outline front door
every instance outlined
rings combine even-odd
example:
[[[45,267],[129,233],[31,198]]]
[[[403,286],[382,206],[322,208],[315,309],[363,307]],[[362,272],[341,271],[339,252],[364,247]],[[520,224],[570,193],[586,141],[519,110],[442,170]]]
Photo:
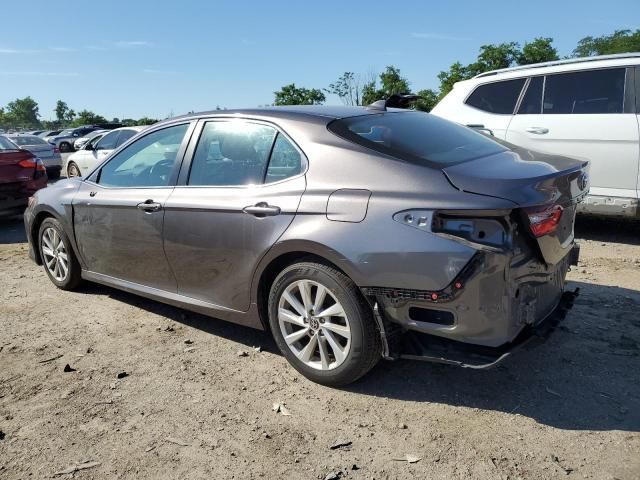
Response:
[[[639,138],[637,117],[633,112],[635,105],[626,105],[625,98],[625,68],[614,68],[532,77],[518,110],[509,126],[506,139],[519,146],[546,153],[562,155],[590,161],[591,194],[596,195],[635,198],[638,178],[639,160]]]
[[[262,257],[284,232],[293,220],[306,185],[303,172],[306,161],[300,151],[288,137],[271,125],[239,120],[204,122],[190,167],[186,158],[180,182],[165,204],[165,249],[170,264],[177,278],[178,293],[223,307],[246,312],[250,304],[250,289],[255,268]]]
[[[172,191],[177,173],[179,153],[184,150],[183,141],[190,124],[181,124],[152,132],[142,137],[116,154],[87,180],[82,185],[73,202],[75,233],[80,255],[89,271],[159,289],[175,292],[176,282],[169,266],[164,252],[162,235],[165,203]]]

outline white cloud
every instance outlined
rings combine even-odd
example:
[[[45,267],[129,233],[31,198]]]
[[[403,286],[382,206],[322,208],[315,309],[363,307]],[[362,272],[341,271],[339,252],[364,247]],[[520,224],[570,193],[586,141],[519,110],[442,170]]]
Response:
[[[79,75],[77,72],[54,72],[32,71],[0,71],[0,75],[5,76],[19,76],[42,77],[75,77]]]
[[[432,32],[415,32],[410,35],[414,38],[438,40],[459,41],[471,40],[468,38],[449,35]]]
[[[38,50],[28,49],[24,49],[4,48],[0,48],[0,54],[29,54],[38,52]]]
[[[49,47],[49,50],[57,52],[72,52],[77,50],[74,48],[67,47],[51,46],[53,47]]]
[[[152,46],[152,42],[142,40],[126,41],[121,40],[121,41],[114,42],[114,46],[118,48],[122,48],[143,47],[148,47]]]

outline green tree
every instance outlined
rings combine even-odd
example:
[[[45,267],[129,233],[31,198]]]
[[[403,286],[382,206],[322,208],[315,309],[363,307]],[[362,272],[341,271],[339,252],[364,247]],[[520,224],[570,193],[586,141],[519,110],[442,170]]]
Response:
[[[54,110],[57,120],[59,124],[63,124],[67,119],[67,115],[69,111],[69,107],[68,107],[67,103],[61,100],[56,101],[56,106]]]
[[[74,121],[73,119],[72,126],[75,127],[85,125],[106,123],[107,121],[103,116],[95,114],[94,112],[86,110],[79,111]]]
[[[290,84],[283,86],[280,91],[274,92],[275,98],[274,105],[315,105],[322,104],[327,99],[320,89],[309,89],[302,87],[296,87],[294,82]]]
[[[40,125],[38,103],[29,96],[21,99],[17,99],[7,104],[5,116],[8,124],[14,127],[39,127]]]
[[[619,53],[640,52],[640,28],[634,31],[628,30],[616,30],[613,34],[596,37],[588,36],[581,39],[573,52],[573,57],[581,57]]]
[[[458,82],[472,77],[475,73],[470,72],[468,66],[464,66],[459,62],[454,62],[448,71],[441,71],[437,76],[440,82],[440,92],[439,94],[440,98],[444,97],[452,89],[454,84]]]
[[[429,112],[433,109],[438,102],[439,96],[437,92],[431,89],[424,89],[417,92],[417,95],[421,97],[420,99],[415,102],[414,106],[415,110]]]
[[[324,90],[328,93],[337,95],[345,105],[360,105],[363,86],[359,75],[355,74],[352,72],[345,72],[337,81],[329,85],[329,87]]]
[[[151,125],[156,123],[160,120],[147,117],[142,117],[136,121],[136,125]]]
[[[525,65],[550,61],[558,60],[559,58],[556,48],[552,46],[553,39],[546,37],[539,37],[530,42],[526,42],[517,57],[517,63],[520,65]]]
[[[394,66],[387,66],[384,72],[380,74],[379,78],[380,82],[380,89],[375,78],[365,84],[362,90],[362,105],[369,105],[377,100],[386,99],[395,94],[410,93],[410,84],[408,80],[402,77],[398,68]]]

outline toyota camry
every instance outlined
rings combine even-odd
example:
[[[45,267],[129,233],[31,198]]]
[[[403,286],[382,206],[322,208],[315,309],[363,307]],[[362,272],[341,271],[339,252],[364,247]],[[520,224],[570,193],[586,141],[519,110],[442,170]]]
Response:
[[[425,113],[391,107],[399,104],[392,99],[364,107],[299,106],[207,112],[170,119],[144,130],[113,151],[85,177],[63,180],[34,194],[24,215],[31,255],[58,288],[72,290],[85,281],[96,282],[244,326],[268,330],[290,365],[315,382],[335,386],[351,383],[369,371],[381,358],[424,359],[475,368],[491,367],[532,338],[544,338],[563,317],[576,293],[565,291],[565,274],[579,256],[573,233],[576,205],[588,192],[588,162],[520,149],[503,141]]]

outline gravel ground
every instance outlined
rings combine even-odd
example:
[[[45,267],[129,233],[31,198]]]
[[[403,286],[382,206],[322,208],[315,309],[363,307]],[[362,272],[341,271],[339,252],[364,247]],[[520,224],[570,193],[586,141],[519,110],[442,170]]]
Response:
[[[640,479],[640,224],[582,219],[577,227],[582,246],[582,263],[569,274],[570,287],[581,287],[582,293],[560,330],[544,346],[520,352],[496,370],[478,371],[407,361],[381,362],[368,376],[345,390],[330,389],[309,382],[289,367],[267,334],[200,316],[104,287],[89,285],[74,293],[56,290],[39,267],[29,261],[20,219],[0,220],[0,479],[41,478],[325,478],[542,479],[555,478]],[[279,413],[273,410],[274,402],[286,405]]]

